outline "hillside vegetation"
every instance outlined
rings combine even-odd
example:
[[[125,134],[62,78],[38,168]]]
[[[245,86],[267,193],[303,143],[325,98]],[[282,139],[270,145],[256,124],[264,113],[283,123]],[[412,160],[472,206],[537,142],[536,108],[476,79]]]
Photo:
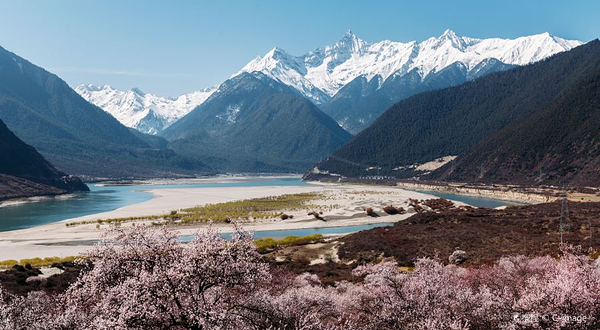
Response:
[[[296,91],[260,73],[244,73],[227,81],[204,103],[161,133],[165,137],[170,141],[170,147],[179,153],[192,156],[213,167],[227,172],[300,172],[305,171],[349,140],[352,136],[343,129],[332,119]]]
[[[58,170],[31,146],[25,143],[12,133],[0,119],[0,200],[13,198],[54,195],[75,191],[86,191],[90,189],[78,178],[70,176],[65,173]]]
[[[487,138],[444,167],[433,173],[430,177],[439,180],[469,182],[500,183],[540,184],[560,186],[563,178],[572,185],[596,187],[600,185],[600,69],[598,69],[557,99],[530,115]]]
[[[559,100],[586,81],[590,74],[600,69],[600,42],[595,40],[570,51],[558,54],[541,62],[490,75],[450,88],[423,93],[409,98],[394,105],[369,127],[317,166],[321,172],[327,171],[349,177],[357,177],[377,174],[402,178],[423,174],[415,171],[410,165],[424,163],[445,156],[462,154],[480,142],[507,127],[535,113],[541,113],[551,104]],[[560,128],[567,132],[575,122],[570,121]],[[549,134],[548,131],[535,130],[531,133]],[[593,94],[587,93],[578,97],[593,97]],[[310,174],[306,178],[314,178],[318,175]],[[548,111],[547,116],[554,115]],[[539,135],[539,139],[547,138]]]
[[[33,146],[52,163],[60,169],[72,174],[90,177],[146,177],[186,175],[207,171],[206,167],[197,161],[177,155],[172,150],[156,148],[137,136],[106,112],[84,100],[61,79],[57,76],[0,47],[0,117],[13,132],[27,143]]]

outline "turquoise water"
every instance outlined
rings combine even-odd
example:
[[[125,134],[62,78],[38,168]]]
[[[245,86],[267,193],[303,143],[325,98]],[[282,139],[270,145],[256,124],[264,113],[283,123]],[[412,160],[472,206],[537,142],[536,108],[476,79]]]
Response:
[[[266,231],[260,231],[254,232],[254,239],[269,238],[283,238],[289,236],[304,236],[316,234],[320,234],[324,235],[331,234],[346,234],[374,228],[394,225],[394,223],[374,223],[376,224],[356,225],[352,226],[336,227],[309,228],[303,229],[280,230]],[[473,197],[454,194],[449,194],[432,191],[417,191],[419,192],[428,194],[443,198],[461,202],[474,206],[492,208],[507,205],[518,205],[518,204],[505,201],[487,198]],[[193,240],[193,236],[181,236],[180,240],[185,242]],[[227,239],[231,239],[231,234],[225,233],[220,235]]]
[[[501,206],[522,205],[523,204],[506,201],[495,199],[478,197],[474,197],[454,194],[437,192],[438,191],[428,191],[420,190],[416,192],[418,192],[433,195],[442,198],[465,203],[476,207],[480,207],[493,208]]]
[[[252,179],[229,180],[225,182],[218,182],[174,185],[170,184],[160,185],[125,185],[105,186],[90,184],[90,192],[78,193],[72,198],[54,198],[38,202],[15,205],[0,208],[0,231],[5,231],[26,228],[92,214],[110,211],[124,206],[147,201],[152,198],[152,194],[139,190],[146,189],[187,188],[218,187],[251,186],[290,186],[307,185],[298,178],[258,178]]]
[[[5,231],[32,227],[87,215],[110,211],[121,207],[146,201],[152,199],[152,194],[140,190],[147,189],[184,188],[219,187],[252,186],[295,186],[308,184],[297,178],[253,178],[235,180],[229,179],[225,182],[212,182],[188,184],[134,185],[123,185],[105,186],[94,184],[89,185],[91,191],[77,194],[73,197],[48,199],[43,201],[10,206],[0,208],[0,231]],[[281,231],[273,231],[267,232],[269,237],[302,236],[319,233],[324,234],[338,234],[351,232],[370,228],[359,226],[350,226],[348,227],[331,227],[316,229],[304,229]],[[480,207],[494,207],[514,204],[508,202],[486,198],[471,197],[452,194],[446,194],[428,191],[420,191],[422,192]],[[266,237],[258,231],[257,238]]]

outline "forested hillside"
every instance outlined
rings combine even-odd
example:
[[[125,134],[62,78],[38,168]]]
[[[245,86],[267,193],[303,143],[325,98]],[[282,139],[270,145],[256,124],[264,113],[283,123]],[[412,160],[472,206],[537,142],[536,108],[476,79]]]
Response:
[[[358,177],[378,174],[406,178],[424,173],[415,170],[416,165],[428,162],[444,156],[458,156],[484,139],[551,104],[568,93],[592,72],[600,70],[600,42],[597,40],[537,63],[486,76],[454,87],[419,94],[394,105],[369,127],[317,166],[318,170],[308,174],[307,178],[316,178],[328,172],[350,177]]]
[[[90,189],[78,178],[70,176],[58,170],[33,148],[22,141],[11,132],[0,119],[0,200],[9,198],[24,197],[43,195],[55,195],[67,192],[78,191],[86,191]]]
[[[439,180],[470,182],[538,184],[561,186],[563,177],[568,184],[583,186],[600,186],[600,70],[596,70],[555,101],[545,106],[531,115],[511,125],[487,138],[447,165],[435,172],[429,177]]]
[[[205,166],[199,162],[182,157],[170,150],[154,148],[138,137],[109,114],[86,101],[57,76],[0,47],[0,117],[10,129],[27,143],[34,147],[60,169],[72,174],[94,177],[151,177],[198,173],[206,170]]]
[[[260,73],[244,73],[226,82],[204,103],[162,133],[170,142],[170,146],[177,152],[195,157],[215,168],[231,172],[292,172],[305,171],[350,139],[351,135],[344,130],[332,119],[296,91]]]

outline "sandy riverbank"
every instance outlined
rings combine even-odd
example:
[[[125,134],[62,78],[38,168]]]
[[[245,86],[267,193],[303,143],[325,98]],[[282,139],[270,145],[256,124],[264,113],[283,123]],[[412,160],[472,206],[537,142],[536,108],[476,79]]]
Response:
[[[62,195],[50,196],[39,196],[19,198],[11,199],[0,201],[0,208],[14,206],[28,203],[32,203],[44,201],[51,199],[62,199],[71,198],[76,195],[72,193],[67,193]]]
[[[89,248],[107,226],[103,224],[99,230],[95,224],[90,224],[67,227],[66,222],[87,221],[110,218],[160,214],[192,206],[286,194],[309,192],[320,192],[328,197],[323,200],[315,201],[324,211],[325,221],[317,220],[306,214],[306,210],[285,212],[294,216],[293,220],[270,219],[243,223],[244,229],[252,231],[279,230],[358,225],[385,222],[393,222],[406,218],[411,214],[389,216],[381,211],[381,207],[390,204],[407,208],[408,198],[427,199],[433,196],[392,187],[328,184],[318,184],[300,186],[225,187],[195,188],[152,189],[146,190],[154,195],[154,199],[141,203],[127,206],[111,211],[67,220],[37,227],[0,233],[0,260],[38,257],[75,255]],[[184,236],[191,234],[207,225],[202,224],[174,227]],[[380,212],[381,217],[368,217],[363,210],[367,207],[371,207]],[[215,224],[223,233],[232,231],[231,226],[226,224]],[[122,226],[132,225],[127,223]]]
[[[515,186],[487,185],[471,185],[459,183],[414,182],[398,182],[397,186],[404,189],[415,190],[421,190],[430,191],[482,198],[489,198],[511,202],[526,204],[534,204],[551,202],[558,199],[554,191],[532,188],[527,188]]]

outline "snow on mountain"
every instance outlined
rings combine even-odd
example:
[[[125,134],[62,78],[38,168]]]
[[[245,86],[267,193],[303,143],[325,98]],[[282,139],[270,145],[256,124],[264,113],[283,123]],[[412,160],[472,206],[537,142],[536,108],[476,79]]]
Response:
[[[136,88],[126,91],[117,90],[108,85],[98,86],[89,84],[79,86],[74,90],[89,102],[101,108],[112,115],[124,125],[128,127],[134,128],[148,134],[156,134],[164,129],[205,101],[216,89],[216,87],[203,89],[174,98],[162,97],[152,94],[147,94]]]
[[[538,61],[557,53],[568,50],[582,44],[580,41],[562,39],[546,33],[512,39],[503,39],[497,38],[481,39],[459,36],[451,30],[447,30],[440,36],[430,38],[420,43],[413,41],[405,43],[386,40],[375,43],[370,43],[356,37],[351,31],[347,31],[337,43],[317,49],[300,56],[294,56],[279,48],[275,48],[262,57],[257,57],[240,70],[235,76],[243,72],[261,72],[296,89],[317,104],[324,103],[355,78],[362,76],[370,80],[378,76],[381,83],[392,75],[403,75],[415,69],[419,72],[421,79],[425,79],[430,73],[437,72],[457,62],[464,64],[468,70],[474,69],[479,64],[490,59],[496,59],[506,64],[523,65]]]
[[[413,41],[405,43],[386,40],[375,43],[371,43],[360,39],[350,31],[346,32],[338,42],[315,50],[300,56],[294,56],[277,47],[251,61],[232,77],[237,76],[244,72],[260,72],[295,89],[316,104],[322,105],[324,110],[347,129],[353,127],[355,133],[375,119],[382,109],[366,114],[340,113],[327,108],[341,107],[346,109],[349,104],[329,105],[337,99],[332,97],[356,78],[367,79],[363,86],[371,93],[383,90],[389,85],[406,77],[416,86],[452,66],[466,69],[465,75],[469,80],[498,69],[498,62],[508,65],[523,65],[538,61],[557,53],[568,50],[583,43],[579,41],[562,39],[546,33],[512,39],[489,38],[481,39],[459,36],[451,30],[446,30],[442,35],[419,42]],[[87,100],[108,112],[125,125],[147,133],[155,134],[161,131],[205,101],[217,88],[212,88],[198,91],[175,98],[168,98],[144,93],[136,89],[120,91],[108,86],[83,85],[76,88],[77,92]],[[448,82],[444,87],[460,82]]]

